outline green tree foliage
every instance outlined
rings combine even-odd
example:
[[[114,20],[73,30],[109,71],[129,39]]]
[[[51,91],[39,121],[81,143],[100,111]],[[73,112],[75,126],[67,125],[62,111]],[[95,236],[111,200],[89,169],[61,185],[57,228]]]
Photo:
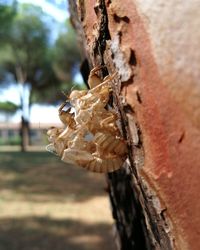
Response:
[[[0,112],[11,114],[14,114],[19,108],[19,106],[9,101],[5,101],[7,102],[0,102]]]
[[[30,5],[19,5],[18,8],[17,13],[14,17],[11,25],[9,30],[5,31],[6,35],[3,37],[6,37],[5,43],[1,45],[0,54],[0,58],[1,70],[0,72],[6,75],[9,73],[13,75],[16,83],[21,85],[21,89],[22,89],[20,98],[21,102],[20,104],[21,108],[21,121],[22,127],[21,131],[22,139],[22,150],[25,151],[26,149],[26,145],[28,142],[28,130],[29,116],[27,111],[30,107],[31,101],[31,97],[34,90],[38,90],[41,86],[45,84],[44,79],[47,79],[44,73],[47,67],[46,65],[48,53],[47,49],[48,47],[48,37],[49,31],[42,19],[43,14],[41,9],[37,7]],[[30,91],[30,95],[29,104],[27,101],[27,86],[29,86]],[[0,77],[1,80],[5,77]]]
[[[65,82],[72,81],[71,76],[74,76],[75,73],[77,73],[78,63],[80,60],[80,55],[79,50],[76,39],[75,33],[71,26],[69,22],[67,21],[64,25],[63,30],[56,41],[53,53],[54,60],[53,65],[54,69],[56,73],[59,78],[60,79]]]
[[[0,102],[0,113],[4,115],[6,123],[7,122],[8,122],[11,116],[18,110],[19,110],[20,107],[17,105],[9,101],[4,101],[6,102]]]
[[[49,56],[51,59],[54,75],[51,76],[49,81],[52,81],[51,87],[43,89],[45,90],[38,92],[33,96],[35,103],[42,99],[49,103],[54,103],[62,99],[63,101],[67,97],[62,93],[68,94],[74,86],[77,89],[81,89],[85,88],[84,84],[77,84],[74,80],[75,75],[79,70],[79,64],[81,59],[79,50],[76,38],[76,35],[68,20],[62,25],[62,30],[58,36],[53,47],[48,51],[50,52]],[[60,81],[59,89],[57,83],[56,85],[54,79],[55,75]]]
[[[0,45],[4,43],[8,38],[8,33],[7,31],[9,30],[12,23],[14,17],[16,13],[16,1],[13,1],[12,5],[8,6],[9,5],[5,5],[1,3],[0,4]]]
[[[9,72],[12,73],[17,83],[22,84],[27,84],[31,85],[31,90],[35,90],[42,85],[47,84],[48,79],[47,74],[47,67],[49,70],[48,46],[49,30],[44,22],[41,17],[44,15],[39,7],[37,7],[30,5],[24,5],[20,6],[17,14],[14,18],[11,27],[7,33],[7,41],[1,49],[1,57],[0,61],[1,65],[4,69],[5,73]]]
[[[69,90],[72,86],[73,78],[79,57],[77,51],[78,50],[76,44],[74,34],[69,27],[61,34],[56,42],[56,48],[52,47],[49,41],[51,27],[47,27],[45,20],[49,17],[42,12],[41,8],[28,4],[23,5],[18,5],[16,14],[13,14],[13,7],[8,7],[2,8],[2,13],[9,17],[10,19],[9,29],[1,29],[1,36],[4,38],[0,48],[0,81],[2,81],[8,73],[12,75],[16,83],[22,86],[21,96],[22,124],[28,124],[29,119],[26,114],[28,109],[27,104],[24,100],[27,99],[26,93],[27,85],[30,90],[29,104],[29,108],[33,101],[36,101],[41,103],[54,102],[63,96],[60,89]],[[67,88],[60,87],[64,83]],[[22,130],[22,137],[23,135],[23,128]]]
[[[30,104],[33,102],[47,103],[54,102],[65,97],[60,93],[63,91],[68,91],[72,88],[74,75],[77,71],[80,58],[79,50],[76,41],[75,34],[68,21],[63,26],[63,30],[60,34],[54,46],[51,46],[49,42],[50,30],[44,20],[48,18],[42,11],[40,7],[33,6],[29,4],[25,4],[20,6],[19,4],[17,14],[12,19],[13,21],[10,29],[6,31],[7,42],[0,49],[0,79],[4,78],[3,77],[2,73],[10,73],[14,76],[16,83],[24,84],[28,84],[31,90],[30,97]]]

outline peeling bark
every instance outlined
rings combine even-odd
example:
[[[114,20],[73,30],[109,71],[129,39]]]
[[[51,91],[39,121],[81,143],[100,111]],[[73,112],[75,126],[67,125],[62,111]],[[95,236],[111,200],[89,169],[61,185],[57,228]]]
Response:
[[[132,249],[163,249],[167,250],[174,249],[199,249],[194,243],[192,248],[188,247],[193,243],[193,238],[198,237],[194,232],[190,234],[186,223],[180,219],[185,218],[189,221],[191,216],[183,214],[177,199],[179,192],[187,196],[187,201],[190,202],[190,194],[181,190],[182,184],[178,179],[188,173],[192,177],[192,172],[181,172],[185,167],[189,168],[190,164],[180,160],[180,151],[183,158],[187,159],[182,149],[177,149],[175,143],[182,144],[186,138],[183,127],[189,127],[188,122],[184,109],[177,104],[172,94],[163,81],[166,77],[161,78],[159,68],[155,60],[149,34],[145,25],[145,17],[140,14],[135,6],[141,5],[135,1],[128,0],[124,2],[107,0],[70,1],[71,18],[78,35],[85,59],[85,64],[91,68],[98,65],[106,65],[107,69],[102,70],[102,77],[116,72],[118,73],[113,82],[113,97],[110,104],[118,111],[121,122],[121,131],[128,144],[128,158],[123,168],[107,176],[109,187],[109,194],[112,206],[113,217],[116,223],[118,248],[123,250]],[[88,67],[82,67],[84,77],[87,81]],[[196,130],[190,127],[192,137],[197,134]],[[196,215],[198,210],[193,200]],[[172,151],[173,146],[178,151]],[[194,150],[198,149],[195,143]],[[191,210],[191,205],[187,205]],[[191,148],[190,152],[194,153]],[[188,187],[189,183],[185,182]]]

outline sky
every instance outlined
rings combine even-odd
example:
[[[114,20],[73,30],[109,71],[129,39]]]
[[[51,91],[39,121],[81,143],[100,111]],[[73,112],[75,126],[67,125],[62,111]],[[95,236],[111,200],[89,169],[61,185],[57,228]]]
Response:
[[[43,10],[45,12],[54,17],[58,22],[62,22],[65,21],[66,18],[70,16],[69,15],[67,8],[67,0],[33,0],[18,0],[18,2],[23,3],[29,3],[34,4],[40,6]]]
[[[30,119],[31,123],[59,123],[60,121],[58,115],[58,106],[48,105],[43,105],[33,104],[31,110],[30,115]],[[1,89],[0,92],[0,99],[2,102],[5,101],[10,101],[18,105],[19,105],[20,101],[20,89],[15,86],[11,86],[7,89]],[[20,122],[20,111],[19,111],[8,120],[11,122],[16,123]],[[5,122],[7,118],[2,115],[0,115],[0,122]]]
[[[69,16],[69,14],[67,8],[67,0],[18,0],[18,2],[23,3],[29,3],[41,6],[44,12],[54,17],[56,21],[60,22],[61,23],[66,20]],[[51,105],[46,106],[44,105],[40,106],[42,105],[33,104],[31,110],[30,121],[33,123],[55,123],[60,122],[59,118],[58,117],[58,111],[57,113],[58,107]],[[15,86],[10,86],[9,88],[5,89],[0,89],[0,99],[2,102],[5,101],[11,101],[16,104],[18,105],[19,103],[19,92],[20,90]],[[17,112],[14,116],[10,118],[10,122],[14,122],[15,123],[20,122],[20,112]],[[0,116],[0,122],[4,122],[5,121],[5,117],[1,115]]]

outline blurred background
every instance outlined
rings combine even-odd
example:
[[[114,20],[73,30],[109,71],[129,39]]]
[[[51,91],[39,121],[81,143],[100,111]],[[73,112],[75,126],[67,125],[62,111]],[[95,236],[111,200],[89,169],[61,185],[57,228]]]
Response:
[[[58,158],[45,150],[47,143],[46,131],[50,126],[61,125],[58,117],[57,109],[72,89],[81,89],[85,88],[79,69],[81,58],[73,29],[70,25],[67,0],[22,0],[16,1],[12,0],[0,1],[0,250],[49,250],[54,249],[58,250],[107,249],[114,249],[114,244],[112,238],[112,218],[107,195],[105,177],[102,175],[90,173],[80,168],[62,163]]]

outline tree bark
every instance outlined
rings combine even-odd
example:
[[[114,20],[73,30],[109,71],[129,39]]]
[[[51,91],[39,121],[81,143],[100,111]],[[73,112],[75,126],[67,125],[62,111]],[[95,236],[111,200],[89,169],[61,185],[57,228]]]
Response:
[[[144,1],[128,0],[122,1],[101,0],[77,1],[69,0],[72,23],[77,31],[79,40],[82,47],[84,62],[81,68],[85,78],[87,81],[88,69],[98,65],[106,65],[107,69],[102,70],[102,78],[108,74],[118,73],[113,82],[113,99],[111,103],[118,112],[121,122],[121,131],[128,144],[128,158],[122,169],[108,175],[109,193],[113,214],[116,224],[118,248],[123,250],[132,249],[179,249],[196,250],[200,249],[199,232],[200,219],[199,214],[200,209],[199,192],[200,158],[198,153],[200,149],[200,91],[199,81],[200,73],[197,66],[200,62],[200,53],[198,49],[198,44],[200,19],[196,10],[200,5],[200,1],[192,0],[192,4],[183,4],[178,1],[168,1],[160,0],[159,4],[152,1]],[[181,25],[187,22],[194,25]],[[173,15],[176,9],[176,16]]]

